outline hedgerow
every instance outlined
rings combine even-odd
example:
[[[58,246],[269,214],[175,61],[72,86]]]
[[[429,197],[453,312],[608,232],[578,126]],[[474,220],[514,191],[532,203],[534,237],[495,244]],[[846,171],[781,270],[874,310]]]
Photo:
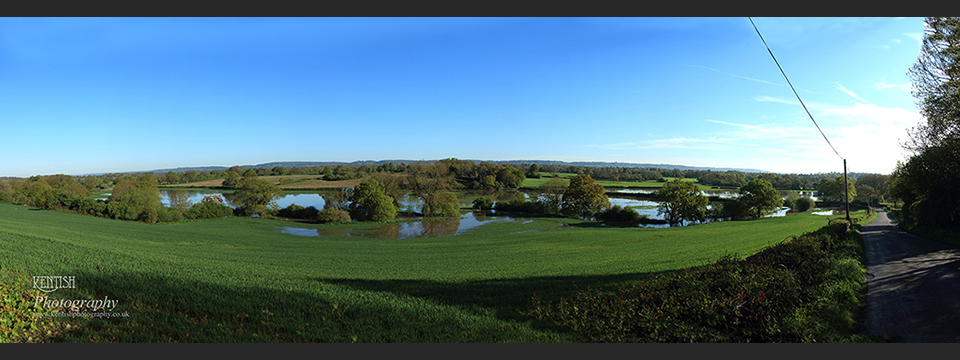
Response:
[[[613,290],[586,289],[554,303],[543,301],[535,296],[528,315],[579,331],[586,342],[830,342],[863,341],[854,331],[858,312],[864,301],[865,293],[863,254],[858,232],[849,231],[846,222],[835,222],[816,231],[796,237],[744,259],[729,255],[712,264],[689,268]]]

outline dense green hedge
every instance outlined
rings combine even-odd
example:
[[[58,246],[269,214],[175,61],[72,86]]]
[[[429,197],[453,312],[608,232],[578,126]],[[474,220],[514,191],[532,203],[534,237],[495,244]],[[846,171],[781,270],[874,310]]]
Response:
[[[580,332],[586,342],[839,342],[868,340],[854,334],[858,312],[864,301],[865,288],[862,244],[856,231],[849,231],[846,222],[836,222],[814,232],[799,236],[744,259],[728,256],[713,264],[690,268],[612,291],[588,289],[554,303],[535,298],[528,314]]]

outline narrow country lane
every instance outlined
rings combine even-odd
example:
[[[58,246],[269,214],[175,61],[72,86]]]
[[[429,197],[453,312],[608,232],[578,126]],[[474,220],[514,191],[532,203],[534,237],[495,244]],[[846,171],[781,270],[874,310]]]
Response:
[[[960,342],[960,248],[909,234],[896,228],[896,222],[889,219],[885,211],[879,210],[877,218],[862,228],[862,236],[866,252],[868,291],[864,332],[869,335],[889,335],[894,342]]]

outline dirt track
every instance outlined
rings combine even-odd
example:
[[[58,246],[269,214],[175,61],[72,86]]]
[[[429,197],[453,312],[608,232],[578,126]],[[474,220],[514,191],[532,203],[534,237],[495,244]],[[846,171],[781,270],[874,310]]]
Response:
[[[911,235],[896,228],[896,222],[889,219],[884,211],[878,211],[878,218],[861,229],[867,260],[868,297],[863,332],[870,335],[889,335],[894,342],[960,342],[960,248]]]

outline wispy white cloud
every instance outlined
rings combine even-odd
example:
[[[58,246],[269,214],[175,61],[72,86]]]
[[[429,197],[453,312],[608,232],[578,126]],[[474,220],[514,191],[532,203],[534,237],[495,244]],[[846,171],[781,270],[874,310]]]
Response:
[[[886,50],[890,50],[891,47],[888,45],[863,45],[859,46],[856,46],[862,48],[875,49]]]
[[[697,137],[677,136],[655,139],[590,146],[621,153],[642,150],[663,149],[672,154],[693,157],[702,162],[750,164],[749,167],[787,173],[805,173],[822,171],[824,164],[831,164],[835,161],[839,172],[843,164],[824,139],[825,135],[839,154],[848,160],[853,171],[864,172],[891,173],[897,161],[905,159],[906,153],[899,145],[907,138],[907,129],[917,125],[922,119],[918,113],[900,108],[884,107],[860,100],[843,106],[813,104],[809,107],[824,134],[822,135],[808,118],[793,123],[771,120],[761,123],[704,119],[709,123],[727,127],[714,130],[710,137]]]
[[[910,92],[912,89],[912,84],[906,83],[908,84],[895,84],[887,83],[883,81],[874,82],[873,88],[877,90],[881,91],[889,89],[894,89],[906,92]]]
[[[891,39],[891,42],[898,44],[902,42],[902,40],[900,39],[898,39],[894,38],[896,39]]]
[[[854,92],[846,88],[842,85],[840,83],[836,83],[836,85],[837,89],[858,100],[864,103],[871,104],[872,106],[872,103],[863,99]]]
[[[775,83],[770,81],[759,79],[749,77],[730,73],[715,69],[703,66],[695,65],[684,65],[686,66],[700,68],[716,72],[730,76],[747,80],[766,84],[784,87],[790,87],[785,83]],[[797,88],[797,90],[813,94],[821,94],[816,92],[800,88]]]
[[[718,138],[714,137],[705,139],[695,138],[690,138],[681,136],[665,139],[656,139],[637,143],[633,142],[628,142],[612,144],[591,145],[587,145],[587,147],[597,148],[607,150],[627,150],[650,149],[683,149],[706,150],[725,150],[727,145],[731,145],[735,144],[735,139]]]
[[[776,125],[756,125],[742,124],[708,119],[705,121],[714,123],[732,126],[738,128],[727,133],[731,140],[735,141],[747,139],[752,140],[772,140],[788,138],[803,138],[808,130],[806,127],[791,127]]]
[[[904,36],[911,39],[915,40],[918,42],[922,42],[923,37],[923,33],[903,33]]]
[[[773,85],[781,86],[785,86],[784,84],[780,84],[765,80],[748,77],[729,73],[719,70],[703,66],[695,65],[686,65],[686,66],[699,68],[706,69],[712,71],[739,78],[757,82]]]
[[[755,101],[766,102],[775,102],[793,105],[800,105],[799,102],[791,100],[768,96],[758,96],[754,98]]]

